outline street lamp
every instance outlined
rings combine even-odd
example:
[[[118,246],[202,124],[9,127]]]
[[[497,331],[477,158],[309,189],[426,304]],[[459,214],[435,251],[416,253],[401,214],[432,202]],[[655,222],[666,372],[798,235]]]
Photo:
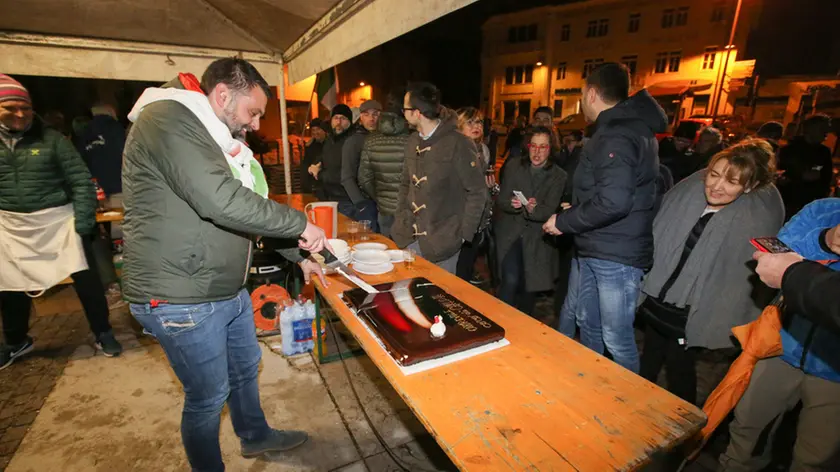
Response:
[[[727,52],[723,66],[718,86],[718,91],[716,96],[712,115],[713,119],[717,117],[719,107],[722,95],[724,83],[732,49],[734,48],[734,39],[736,31],[743,0],[738,0],[730,33],[729,39],[725,48]]]
[[[360,82],[359,85],[360,87],[364,87],[366,85],[365,82]]]

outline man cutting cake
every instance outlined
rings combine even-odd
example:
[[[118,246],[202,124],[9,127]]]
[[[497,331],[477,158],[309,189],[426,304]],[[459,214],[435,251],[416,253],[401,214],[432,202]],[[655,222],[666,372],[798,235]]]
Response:
[[[224,471],[219,442],[220,413],[226,402],[245,457],[255,457],[266,452],[290,450],[308,439],[305,432],[270,429],[260,404],[257,376],[261,353],[256,337],[251,301],[244,287],[251,258],[252,235],[299,240],[299,249],[319,253],[326,245],[324,231],[308,222],[302,213],[268,199],[264,173],[242,141],[246,132],[257,130],[270,95],[269,86],[256,69],[244,59],[228,58],[212,62],[199,81],[191,74],[183,74],[162,88],[147,88],[128,116],[135,123],[125,146],[123,177],[125,212],[124,295],[131,303],[131,312],[141,325],[158,339],[186,392],[180,432],[193,471]],[[307,278],[320,269],[315,262],[303,260],[297,247],[282,252],[289,259],[300,264]]]

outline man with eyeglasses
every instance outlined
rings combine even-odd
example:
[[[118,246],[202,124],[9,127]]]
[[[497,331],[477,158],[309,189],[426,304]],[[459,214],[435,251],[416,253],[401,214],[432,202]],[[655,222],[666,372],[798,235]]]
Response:
[[[471,241],[476,234],[488,196],[487,187],[482,173],[477,171],[481,157],[475,143],[458,131],[456,115],[440,106],[440,91],[430,83],[414,83],[409,85],[404,98],[403,113],[406,121],[417,130],[408,140],[392,237],[400,248],[407,247],[450,273],[455,274],[461,246],[464,241]]]
[[[377,130],[382,110],[381,104],[375,100],[366,100],[360,107],[359,123],[345,142],[342,151],[341,174],[341,183],[353,205],[353,218],[360,221],[365,220],[370,221],[374,231],[378,231],[376,204],[370,196],[364,193],[358,185],[358,178],[361,156],[365,141],[371,133]]]

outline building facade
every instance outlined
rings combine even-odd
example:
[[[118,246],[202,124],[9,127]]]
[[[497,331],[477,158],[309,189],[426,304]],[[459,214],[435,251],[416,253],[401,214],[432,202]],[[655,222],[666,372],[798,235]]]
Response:
[[[492,17],[483,26],[482,79],[482,105],[495,122],[511,122],[518,116],[530,116],[539,105],[553,107],[555,119],[561,119],[578,113],[582,85],[588,73],[601,62],[625,63],[631,72],[633,89],[647,88],[664,107],[672,121],[698,114],[729,114],[733,110],[728,98],[731,79],[751,74],[751,61],[739,61],[751,28],[756,24],[762,0],[742,0],[735,37],[729,44],[730,33],[736,12],[737,0],[709,0],[701,2],[685,0],[588,0],[572,4],[543,7]]]

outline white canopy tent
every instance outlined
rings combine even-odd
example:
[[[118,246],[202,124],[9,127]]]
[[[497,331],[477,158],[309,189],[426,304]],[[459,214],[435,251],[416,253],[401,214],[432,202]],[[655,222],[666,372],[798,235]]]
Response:
[[[285,82],[294,83],[349,59],[477,0],[425,0],[421,3],[407,0],[147,0],[140,2],[129,0],[3,0],[3,14],[0,18],[0,72],[10,74],[154,81],[165,82],[181,72],[200,74],[211,61],[220,57],[239,56],[251,61],[272,85],[279,85],[286,184],[286,192],[291,193],[291,172],[285,94]],[[288,68],[288,80],[283,79]]]

